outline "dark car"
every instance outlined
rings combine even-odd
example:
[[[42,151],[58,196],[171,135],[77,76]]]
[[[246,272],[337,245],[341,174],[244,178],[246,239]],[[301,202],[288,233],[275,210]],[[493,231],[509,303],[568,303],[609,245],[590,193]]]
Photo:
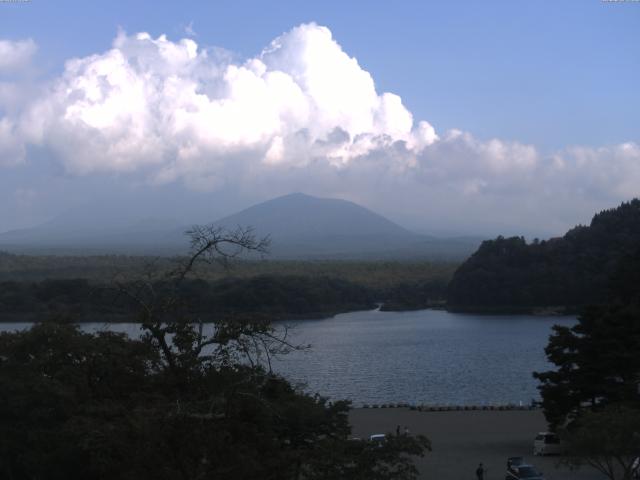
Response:
[[[536,470],[536,468],[531,465],[522,464],[518,466],[513,466],[508,470],[506,475],[505,480],[544,480],[542,473]]]
[[[510,472],[514,467],[518,467],[526,464],[524,457],[518,456],[514,456],[516,457],[509,457],[507,460],[507,471]]]

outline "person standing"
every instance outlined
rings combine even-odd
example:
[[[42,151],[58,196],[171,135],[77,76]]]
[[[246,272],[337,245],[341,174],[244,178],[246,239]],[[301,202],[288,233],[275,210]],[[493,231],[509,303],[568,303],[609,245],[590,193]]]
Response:
[[[396,430],[396,436],[400,436],[400,425],[397,425]]]
[[[482,463],[481,462],[476,470],[476,474],[477,480],[484,480],[485,469],[484,468]]]

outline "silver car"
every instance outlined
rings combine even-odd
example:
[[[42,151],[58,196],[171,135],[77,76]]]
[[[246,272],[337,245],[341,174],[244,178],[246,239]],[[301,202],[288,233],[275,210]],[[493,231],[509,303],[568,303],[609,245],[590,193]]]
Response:
[[[533,455],[559,455],[565,452],[559,437],[555,433],[547,432],[539,432],[535,438],[533,448]]]

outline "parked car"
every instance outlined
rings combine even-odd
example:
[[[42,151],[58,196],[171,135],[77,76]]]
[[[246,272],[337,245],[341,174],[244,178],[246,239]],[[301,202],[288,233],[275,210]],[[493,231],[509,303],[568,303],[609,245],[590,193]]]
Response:
[[[537,470],[533,465],[523,464],[518,466],[512,466],[512,468],[507,470],[507,474],[504,480],[544,480],[542,473]]]
[[[539,432],[534,440],[533,451],[533,455],[559,455],[565,452],[559,437],[555,433],[547,432]]]
[[[525,465],[526,463],[523,457],[519,456],[515,456],[517,457],[509,457],[507,460],[507,472],[512,471],[514,467],[519,467],[517,466]]]
[[[374,434],[369,437],[369,442],[373,443],[381,447],[386,440],[386,435],[384,434]]]

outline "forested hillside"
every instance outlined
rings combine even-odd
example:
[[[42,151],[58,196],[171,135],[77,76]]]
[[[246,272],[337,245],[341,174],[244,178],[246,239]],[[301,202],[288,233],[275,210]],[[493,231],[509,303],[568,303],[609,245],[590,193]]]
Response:
[[[246,277],[229,276],[219,279],[189,279],[182,284],[178,293],[187,311],[204,319],[225,316],[258,316],[272,320],[324,317],[344,312],[374,308],[377,303],[385,303],[385,309],[401,310],[424,308],[431,305],[443,303],[448,277],[432,275],[422,279],[408,278],[374,286],[370,283],[357,282],[336,276],[289,274],[260,274]],[[79,322],[106,321],[133,321],[134,301],[118,291],[118,286],[129,291],[135,290],[128,282],[116,284],[79,278],[65,279],[47,279],[39,281],[0,281],[0,321],[39,320],[50,318],[68,318]],[[162,281],[153,282],[153,289],[160,293],[169,288]]]
[[[594,216],[589,226],[577,226],[560,238],[527,243],[523,237],[499,238],[483,242],[479,249],[456,271],[449,285],[447,295],[449,307],[454,310],[498,311],[523,311],[543,307],[559,307],[572,310],[588,304],[600,303],[606,299],[612,275],[622,266],[625,258],[636,253],[640,247],[640,200],[635,199],[616,208],[602,211]]]

